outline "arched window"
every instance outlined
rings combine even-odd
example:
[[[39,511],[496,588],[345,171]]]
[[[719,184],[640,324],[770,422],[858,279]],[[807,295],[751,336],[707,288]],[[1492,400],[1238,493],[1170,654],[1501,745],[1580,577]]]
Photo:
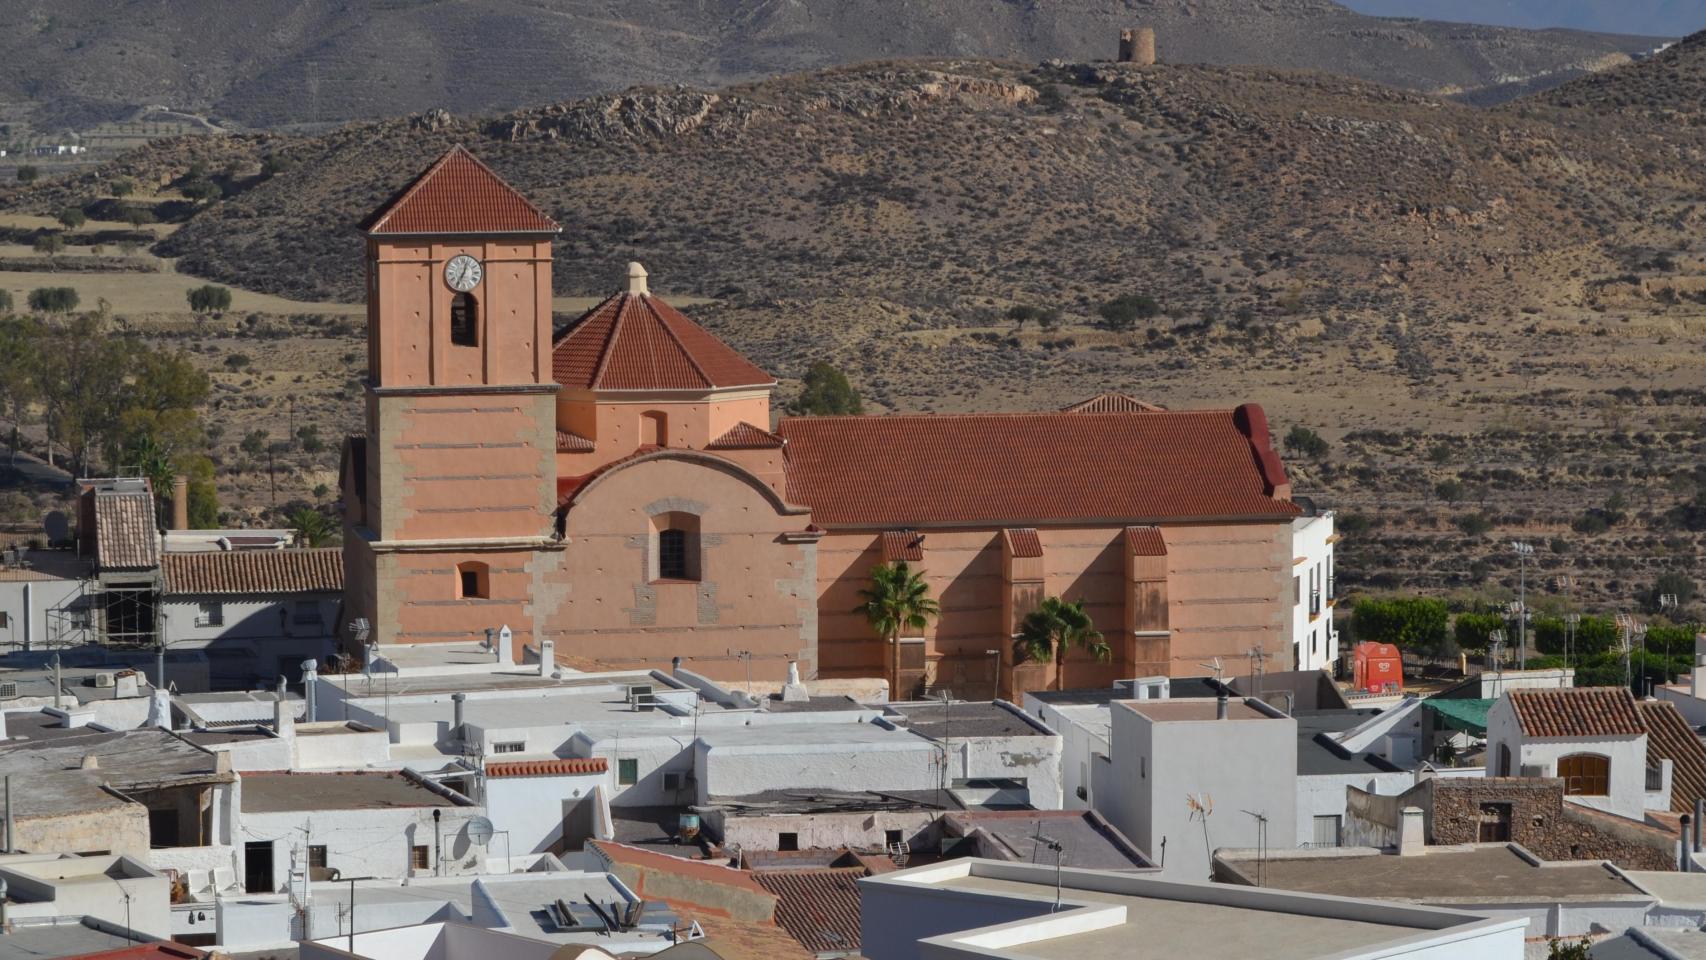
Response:
[[[1557,769],[1559,777],[1565,781],[1565,795],[1598,796],[1609,796],[1609,758],[1603,755],[1589,754],[1575,754],[1560,758]]]
[[[655,411],[649,411],[641,414],[639,444],[668,447],[668,427],[666,414]]]
[[[487,564],[476,561],[468,561],[458,564],[456,570],[457,574],[456,595],[458,599],[486,599],[490,597],[489,568]]]
[[[454,345],[465,346],[478,346],[479,306],[477,298],[472,293],[460,292],[454,295],[451,302],[450,319],[450,329],[451,341]]]
[[[672,528],[660,531],[658,535],[658,556],[659,578],[669,580],[688,580],[687,547],[687,531]]]

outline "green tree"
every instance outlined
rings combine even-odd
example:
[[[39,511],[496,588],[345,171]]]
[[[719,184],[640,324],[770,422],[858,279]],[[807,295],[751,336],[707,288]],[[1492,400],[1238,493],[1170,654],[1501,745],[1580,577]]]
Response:
[[[1330,450],[1329,444],[1312,429],[1299,425],[1294,425],[1287,434],[1284,440],[1284,445],[1288,453],[1318,460],[1325,458]]]
[[[1465,492],[1463,483],[1455,478],[1440,481],[1435,486],[1434,491],[1437,498],[1449,504],[1455,504],[1462,500]]]
[[[844,373],[826,361],[819,361],[812,364],[802,381],[802,391],[791,407],[791,411],[797,415],[854,415],[862,413],[862,402],[859,394],[852,386]]]
[[[43,233],[34,240],[32,247],[35,252],[51,256],[62,252],[66,244],[62,236],[52,233]]]
[[[68,205],[57,212],[56,217],[57,222],[66,230],[76,230],[87,224],[87,216],[81,208],[73,205]]]
[[[39,168],[32,165],[24,165],[17,168],[16,175],[16,179],[22,183],[34,183],[39,177]]]
[[[1568,941],[1561,938],[1549,938],[1547,960],[1591,960],[1592,941],[1584,935],[1579,941]]]
[[[1445,647],[1447,638],[1448,607],[1444,601],[1436,598],[1412,597],[1366,597],[1358,600],[1353,609],[1352,628],[1356,639],[1388,643],[1426,655]]]
[[[1126,294],[1103,303],[1098,309],[1099,314],[1109,328],[1117,330],[1128,330],[1140,320],[1152,319],[1160,314],[1160,306],[1154,297],[1147,294]]]
[[[1589,615],[1580,617],[1570,649],[1573,660],[1591,657],[1609,652],[1619,641],[1618,629],[1613,618]],[[1532,634],[1538,650],[1546,654],[1561,655],[1565,653],[1567,626],[1563,617],[1545,616],[1533,619]]]
[[[227,287],[211,284],[187,290],[187,300],[192,310],[197,313],[213,313],[222,312],[230,308],[232,300],[231,292]]]
[[[257,429],[246,434],[240,442],[240,448],[244,453],[253,458],[257,458],[267,451],[268,431]]]
[[[1457,615],[1453,628],[1456,644],[1461,648],[1468,650],[1485,650],[1488,646],[1490,633],[1495,630],[1504,628],[1504,619],[1496,613],[1466,612]]]
[[[1022,620],[1015,644],[1016,659],[1056,663],[1055,689],[1064,689],[1064,662],[1069,649],[1076,647],[1086,650],[1099,661],[1109,660],[1111,649],[1084,609],[1083,599],[1075,602],[1048,596]]]
[[[940,604],[930,596],[930,589],[922,573],[914,571],[905,560],[897,560],[892,563],[877,565],[871,569],[869,586],[858,591],[861,602],[852,612],[864,615],[874,632],[890,645],[891,679],[894,685],[893,695],[899,700],[910,696],[914,691],[899,691],[899,638],[905,630],[922,631],[931,619],[940,616]]]
[[[318,510],[305,506],[293,511],[288,517],[288,521],[299,542],[315,547],[320,546],[338,535],[338,525],[332,517]]]
[[[189,179],[180,189],[181,194],[186,198],[197,202],[208,201],[222,196],[223,192],[219,185],[203,176]]]
[[[302,451],[310,455],[317,454],[324,448],[324,443],[319,434],[318,426],[314,424],[306,424],[297,430],[296,437],[299,446]]]
[[[1463,533],[1469,536],[1482,536],[1493,528],[1493,522],[1487,517],[1479,512],[1456,517],[1454,523]]]
[[[69,313],[77,308],[80,298],[76,290],[69,287],[44,287],[32,290],[28,298],[29,308],[40,313]]]
[[[209,529],[219,526],[218,494],[215,479],[215,468],[212,460],[201,453],[180,458],[179,463],[180,472],[185,473],[189,478],[188,493],[189,519],[191,527],[197,529]]]
[[[125,395],[126,377],[136,345],[123,338],[111,336],[99,316],[87,314],[48,327],[39,355],[37,382],[41,384],[50,444],[56,439],[70,451],[75,472],[88,476],[91,450],[104,449],[103,444],[116,428]]]
[[[135,187],[134,183],[127,179],[119,179],[112,181],[108,189],[113,198],[122,198],[130,196],[134,191]]]
[[[147,224],[155,222],[156,217],[153,211],[144,205],[132,203],[124,206],[122,216],[125,222],[134,228]]]
[[[11,422],[8,439],[11,454],[15,457],[26,416],[39,391],[39,350],[42,333],[40,322],[30,317],[6,316],[0,319],[0,415],[6,415]],[[0,306],[9,307],[9,299]]]

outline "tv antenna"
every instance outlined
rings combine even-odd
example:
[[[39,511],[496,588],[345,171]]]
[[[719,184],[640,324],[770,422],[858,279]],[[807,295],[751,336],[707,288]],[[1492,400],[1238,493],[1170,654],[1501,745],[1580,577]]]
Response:
[[[1211,795],[1206,793],[1187,794],[1187,806],[1191,820],[1199,820],[1202,824],[1205,853],[1212,865],[1212,850],[1210,846],[1208,821],[1213,812],[1214,803]]]

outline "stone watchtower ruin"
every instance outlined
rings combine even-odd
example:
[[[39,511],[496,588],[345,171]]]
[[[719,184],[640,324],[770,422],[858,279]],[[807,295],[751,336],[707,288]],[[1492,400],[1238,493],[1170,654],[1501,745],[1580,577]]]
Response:
[[[1118,61],[1124,63],[1133,63],[1146,66],[1157,63],[1155,30],[1149,27],[1121,29]]]

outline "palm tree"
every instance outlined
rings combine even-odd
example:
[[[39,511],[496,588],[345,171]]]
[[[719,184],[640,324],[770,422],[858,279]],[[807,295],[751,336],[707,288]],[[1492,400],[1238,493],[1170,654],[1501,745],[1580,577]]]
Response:
[[[872,567],[870,587],[859,591],[862,603],[851,612],[864,614],[874,631],[890,644],[891,678],[895,694],[899,696],[900,668],[898,639],[904,629],[923,630],[929,619],[940,615],[940,604],[929,596],[929,587],[921,572],[914,572],[904,559]]]
[[[1037,608],[1025,616],[1015,643],[1015,652],[1020,658],[1041,662],[1056,661],[1055,690],[1064,689],[1064,661],[1069,648],[1076,646],[1086,649],[1099,661],[1109,660],[1111,649],[1084,609],[1083,599],[1075,602],[1049,596],[1040,602]]]
[[[338,534],[338,528],[333,518],[313,508],[304,506],[297,509],[289,515],[288,520],[294,530],[298,543],[313,547],[317,547]]]

